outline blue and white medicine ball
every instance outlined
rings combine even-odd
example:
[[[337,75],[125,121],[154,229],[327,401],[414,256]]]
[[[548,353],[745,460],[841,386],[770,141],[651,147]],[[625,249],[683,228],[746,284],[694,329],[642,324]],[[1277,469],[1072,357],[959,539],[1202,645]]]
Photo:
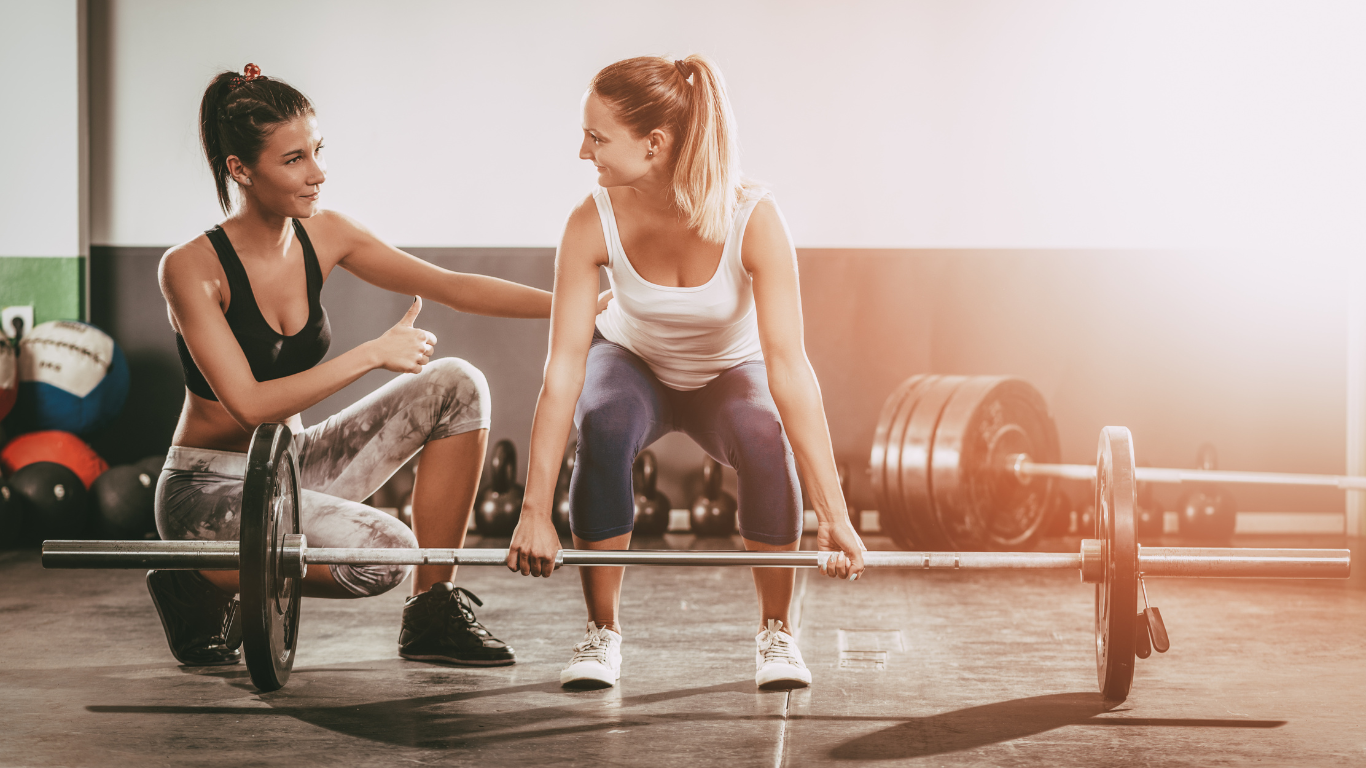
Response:
[[[12,415],[21,430],[59,430],[85,435],[105,424],[117,415],[125,402],[129,387],[129,371],[124,355],[112,338],[95,326],[75,321],[53,321],[39,324],[21,339],[18,356],[19,392],[18,402]]]

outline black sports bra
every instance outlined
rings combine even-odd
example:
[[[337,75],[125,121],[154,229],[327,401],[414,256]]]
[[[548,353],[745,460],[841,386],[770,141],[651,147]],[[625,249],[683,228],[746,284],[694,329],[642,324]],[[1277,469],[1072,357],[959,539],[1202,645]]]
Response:
[[[275,331],[264,318],[257,303],[247,274],[225,232],[218,225],[205,233],[215,249],[228,281],[232,298],[224,316],[247,359],[257,382],[281,378],[308,370],[324,358],[330,345],[331,335],[327,313],[319,301],[323,280],[315,251],[301,223],[296,218],[293,222],[295,233],[303,248],[309,308],[309,319],[298,333],[288,337]],[[187,388],[196,395],[214,401],[218,398],[192,358],[182,335],[176,332],[176,342]]]

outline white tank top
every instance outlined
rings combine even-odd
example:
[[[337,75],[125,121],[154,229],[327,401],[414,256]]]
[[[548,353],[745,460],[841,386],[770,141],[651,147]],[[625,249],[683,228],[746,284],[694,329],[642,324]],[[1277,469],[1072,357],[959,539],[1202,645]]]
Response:
[[[772,196],[763,188],[747,190],[725,242],[717,270],[704,285],[692,287],[665,287],[645,281],[635,270],[622,247],[608,190],[600,187],[593,194],[601,220],[609,257],[607,272],[614,298],[596,320],[597,328],[607,340],[616,343],[640,357],[662,383],[674,389],[686,391],[701,388],[723,372],[741,363],[763,359],[758,332],[751,277],[741,262],[742,239],[752,211],[759,202]]]

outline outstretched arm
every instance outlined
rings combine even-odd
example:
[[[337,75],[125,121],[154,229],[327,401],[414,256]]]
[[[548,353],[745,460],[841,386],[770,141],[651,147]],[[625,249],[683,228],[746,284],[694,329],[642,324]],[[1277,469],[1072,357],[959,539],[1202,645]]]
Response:
[[[840,485],[819,385],[805,351],[799,283],[795,251],[778,209],[770,202],[761,202],[753,212],[745,230],[741,260],[752,276],[759,332],[771,392],[809,492],[819,522],[818,543],[821,549],[842,551],[845,557],[832,556],[825,571],[833,577],[854,578],[863,571],[862,542],[853,529]]]
[[[368,283],[400,294],[425,296],[458,311],[479,315],[513,318],[547,318],[551,312],[551,294],[547,291],[485,275],[462,273],[444,269],[411,255],[383,241],[355,220],[333,210],[320,215],[339,242],[343,255],[338,264]]]
[[[551,521],[553,494],[565,445],[585,377],[587,355],[591,343],[598,302],[598,267],[607,263],[606,248],[594,202],[590,197],[572,213],[557,253],[549,346],[543,382],[533,421],[527,480],[521,516],[511,541],[507,566],[526,575],[550,576],[558,548],[558,538]]]

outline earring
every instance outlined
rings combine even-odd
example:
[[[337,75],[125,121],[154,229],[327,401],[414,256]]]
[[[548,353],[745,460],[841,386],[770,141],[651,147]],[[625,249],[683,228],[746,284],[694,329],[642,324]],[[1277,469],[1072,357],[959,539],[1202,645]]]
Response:
[[[647,158],[650,158],[654,156],[654,152],[652,150],[647,153]]]
[[[248,186],[252,185],[252,181],[248,178],[244,178],[241,182],[243,185]]]

